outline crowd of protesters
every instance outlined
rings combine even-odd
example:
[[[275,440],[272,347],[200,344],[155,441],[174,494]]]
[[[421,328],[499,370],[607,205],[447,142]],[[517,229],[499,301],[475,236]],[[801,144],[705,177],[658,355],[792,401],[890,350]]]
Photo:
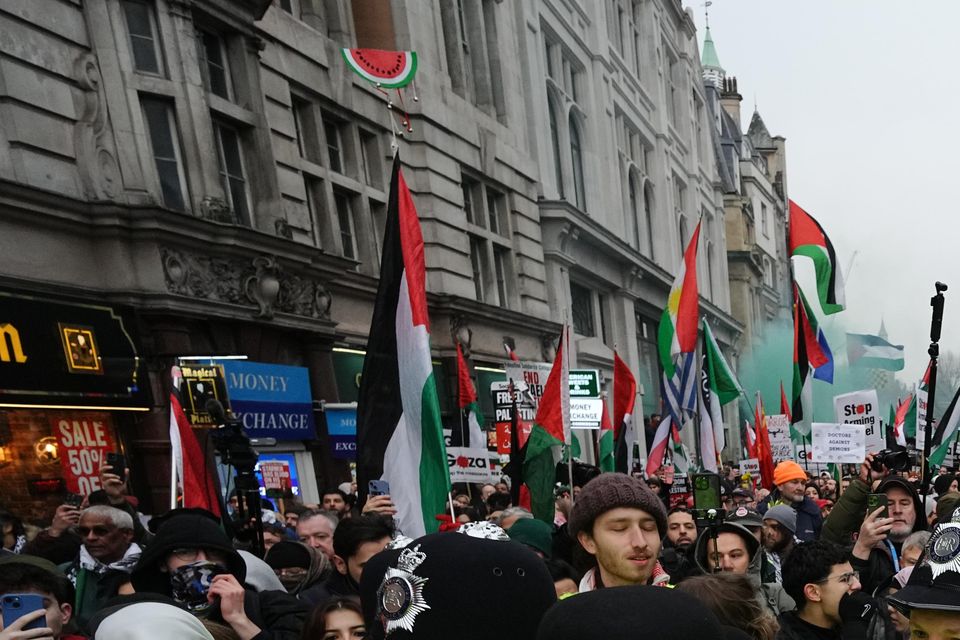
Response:
[[[350,482],[323,492],[320,504],[264,501],[260,527],[255,527],[230,495],[228,524],[201,509],[178,509],[150,517],[141,514],[122,477],[107,465],[100,471],[103,489],[86,497],[82,506],[60,505],[45,523],[24,523],[13,514],[0,510],[0,604],[3,610],[0,640],[138,638],[324,640],[425,638],[588,639],[646,638],[960,640],[960,498],[956,476],[941,472],[925,505],[919,496],[916,475],[890,472],[868,456],[856,472],[844,478],[812,477],[794,461],[778,463],[771,491],[756,488],[751,478],[725,466],[720,476],[722,510],[707,512],[672,491],[672,475],[604,473],[588,468],[569,486],[557,486],[554,522],[541,521],[512,500],[507,483],[465,486],[451,496],[450,513],[437,515],[440,532],[412,540],[396,529],[391,495],[373,496],[361,504]],[[885,496],[885,505],[868,510],[871,494]],[[261,527],[264,545],[251,544]]]

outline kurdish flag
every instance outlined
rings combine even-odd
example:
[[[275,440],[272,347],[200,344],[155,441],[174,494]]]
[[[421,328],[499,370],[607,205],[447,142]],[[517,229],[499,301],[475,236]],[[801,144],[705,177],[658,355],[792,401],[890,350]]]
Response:
[[[898,371],[904,369],[904,345],[894,345],[879,336],[867,334],[857,334],[847,333],[847,352],[849,364],[867,368],[881,369],[891,371]]]
[[[811,258],[815,268],[818,296],[823,312],[829,315],[843,310],[845,303],[842,277],[834,248],[820,224],[791,199],[789,206],[788,250],[791,257],[804,256]]]
[[[564,325],[554,362],[541,396],[531,432],[527,440],[523,465],[523,479],[529,490],[531,511],[534,517],[552,524],[555,515],[554,486],[556,479],[556,465],[560,460],[564,443],[570,441],[570,411],[568,353],[569,345],[569,329]]]
[[[451,437],[451,446],[486,448],[486,439],[480,425],[482,420],[478,399],[460,344],[457,344],[458,386],[459,407],[462,415],[461,428],[452,430]],[[468,426],[464,431],[462,427],[464,423]]]
[[[960,409],[957,405],[960,398],[960,389],[959,387],[947,409],[937,424],[932,440],[930,455],[928,459],[929,465],[939,467],[943,465],[945,458],[955,443],[960,425]]]
[[[431,358],[429,324],[425,287],[424,243],[414,202],[405,182],[397,155],[394,162],[383,243],[380,277],[359,391],[357,421],[357,480],[362,495],[371,479],[383,479],[390,483],[392,501],[397,508],[397,525],[407,536],[417,537],[437,530],[439,523],[434,517],[445,512],[450,483],[437,390]]]
[[[627,364],[614,351],[614,396],[613,407],[616,448],[615,459],[616,470],[628,474],[632,472],[634,464],[633,456],[634,444],[637,440],[636,432],[632,416],[635,409],[637,383]]]
[[[613,424],[610,419],[607,406],[606,397],[602,401],[602,414],[599,438],[599,457],[598,466],[602,472],[611,472],[615,471],[615,442]]]
[[[670,291],[667,304],[661,317],[658,332],[658,346],[662,368],[668,377],[673,377],[675,370],[675,362],[678,355],[695,352],[698,326],[698,289],[696,275],[696,259],[701,223],[698,223],[684,253],[683,260]]]

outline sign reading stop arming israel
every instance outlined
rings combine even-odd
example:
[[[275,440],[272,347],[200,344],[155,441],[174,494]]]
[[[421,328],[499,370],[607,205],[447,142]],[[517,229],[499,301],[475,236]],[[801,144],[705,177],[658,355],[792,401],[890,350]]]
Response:
[[[879,403],[876,390],[870,389],[835,396],[834,401],[836,423],[863,425],[865,436],[866,452],[877,452],[885,449],[885,440],[881,427],[879,412]]]

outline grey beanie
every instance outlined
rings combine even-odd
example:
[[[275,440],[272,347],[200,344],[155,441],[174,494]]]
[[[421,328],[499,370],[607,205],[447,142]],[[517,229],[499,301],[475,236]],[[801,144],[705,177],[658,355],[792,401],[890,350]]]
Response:
[[[577,497],[568,522],[569,534],[575,538],[580,531],[591,529],[596,518],[602,514],[615,508],[626,507],[638,508],[654,517],[661,537],[667,533],[666,510],[661,500],[643,481],[622,473],[603,473],[587,483]]]
[[[792,534],[796,534],[797,520],[797,513],[792,507],[785,505],[777,505],[769,509],[763,514],[763,518],[774,520],[788,530]]]

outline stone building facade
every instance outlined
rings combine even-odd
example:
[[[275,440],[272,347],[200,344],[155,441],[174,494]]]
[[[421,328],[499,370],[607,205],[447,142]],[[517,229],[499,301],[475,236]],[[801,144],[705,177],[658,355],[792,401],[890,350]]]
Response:
[[[338,403],[354,401],[374,295],[397,119],[381,91],[346,71],[340,47],[418,50],[421,59],[415,90],[403,96],[414,129],[399,141],[404,170],[423,222],[434,351],[445,419],[456,420],[454,341],[465,344],[476,371],[481,400],[489,410],[489,382],[501,375],[505,343],[524,360],[550,360],[562,321],[575,327],[575,365],[610,372],[615,345],[644,384],[644,415],[658,411],[654,331],[683,248],[701,215],[701,308],[723,344],[734,345],[743,327],[733,317],[724,249],[728,231],[692,19],[675,0],[503,3],[496,0],[419,2],[324,0],[13,0],[0,7],[0,199],[0,288],[14,294],[105,306],[123,314],[139,355],[146,411],[113,414],[118,438],[134,456],[133,482],[159,508],[167,498],[167,372],[181,356],[238,354],[258,362],[307,367],[314,402]],[[344,478],[345,462],[333,460],[318,403],[319,438],[279,446],[316,475],[306,490]],[[7,408],[8,423],[50,430],[44,411]],[[0,468],[3,482],[25,472],[25,458]],[[29,469],[38,478],[56,475],[54,469]]]

